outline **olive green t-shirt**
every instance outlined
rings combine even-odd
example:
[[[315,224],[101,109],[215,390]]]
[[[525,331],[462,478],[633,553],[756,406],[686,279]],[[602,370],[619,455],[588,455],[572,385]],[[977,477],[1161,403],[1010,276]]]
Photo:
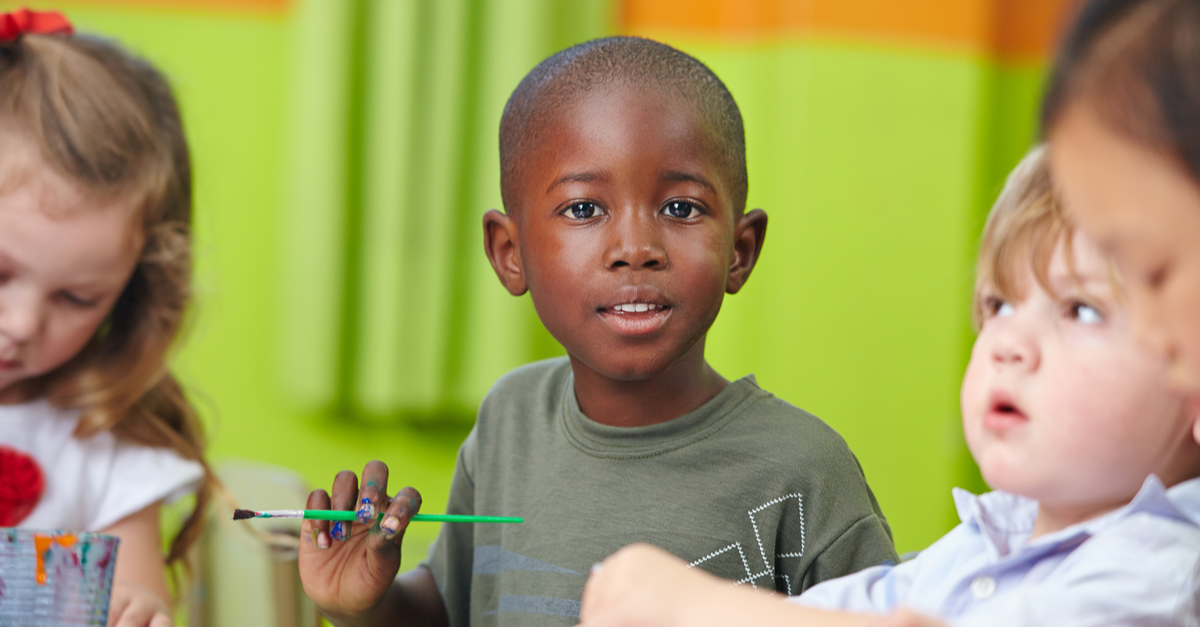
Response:
[[[575,398],[570,363],[563,357],[525,366],[501,378],[481,404],[476,425],[459,450],[447,513],[522,516],[523,524],[445,524],[425,565],[431,569],[454,627],[492,625],[575,626],[589,569],[625,545],[638,542],[653,544],[712,574],[738,583],[794,595],[817,583],[896,559],[890,530],[853,454],[839,435],[820,420],[759,388],[752,375],[734,382],[706,404],[689,414],[649,427],[620,428],[595,423],[582,414]]]

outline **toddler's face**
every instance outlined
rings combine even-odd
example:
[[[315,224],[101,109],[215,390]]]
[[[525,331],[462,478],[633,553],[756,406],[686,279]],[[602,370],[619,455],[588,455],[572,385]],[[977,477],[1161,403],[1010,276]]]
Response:
[[[970,450],[991,487],[1040,500],[1042,505],[1087,513],[1121,505],[1131,499],[1149,473],[1157,473],[1167,486],[1193,475],[1198,457],[1190,419],[1181,398],[1166,391],[1164,362],[1133,339],[1126,313],[1113,293],[1103,256],[1091,240],[1079,234],[1074,239],[1074,262],[1078,284],[1069,273],[1061,241],[1052,257],[1048,274],[1055,295],[1044,290],[1029,270],[1024,279],[1025,298],[1008,302],[985,293],[985,319],[972,352],[961,391],[964,430]]]
[[[1085,105],[1076,105],[1065,115],[1054,131],[1050,153],[1055,178],[1064,199],[1064,206],[1081,228],[1093,236],[1116,259],[1126,277],[1136,335],[1154,350],[1166,356],[1169,380],[1173,388],[1200,395],[1200,187],[1174,159],[1129,141],[1106,128]]]
[[[143,241],[127,202],[98,203],[79,193],[69,182],[41,162],[27,141],[9,136],[0,136],[5,155],[0,156],[0,404],[26,400],[16,383],[48,373],[76,355],[93,336],[132,275]]]
[[[734,249],[735,210],[714,141],[690,103],[665,92],[600,87],[546,122],[546,141],[530,154],[520,186],[519,241],[521,261],[529,291],[542,322],[573,358],[606,377],[618,380],[640,380],[666,369],[692,350],[703,356],[703,338],[718,314],[728,283]]]

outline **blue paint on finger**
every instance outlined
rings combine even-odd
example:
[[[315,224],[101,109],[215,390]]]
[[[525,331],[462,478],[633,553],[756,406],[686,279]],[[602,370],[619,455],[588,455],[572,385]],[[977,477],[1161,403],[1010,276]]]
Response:
[[[368,498],[364,497],[361,502],[361,507],[357,510],[356,515],[358,522],[369,525],[374,523],[376,518],[376,509],[375,507]]]
[[[350,538],[351,524],[341,521],[337,521],[333,523],[330,534],[334,540],[344,541]]]

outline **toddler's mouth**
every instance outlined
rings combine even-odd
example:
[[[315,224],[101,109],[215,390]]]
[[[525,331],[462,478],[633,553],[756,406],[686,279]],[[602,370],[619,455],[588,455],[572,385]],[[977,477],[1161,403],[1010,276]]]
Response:
[[[1001,431],[1028,422],[1028,417],[1015,402],[1009,394],[1002,392],[995,392],[991,396],[987,410],[983,418],[983,425],[986,430]]]

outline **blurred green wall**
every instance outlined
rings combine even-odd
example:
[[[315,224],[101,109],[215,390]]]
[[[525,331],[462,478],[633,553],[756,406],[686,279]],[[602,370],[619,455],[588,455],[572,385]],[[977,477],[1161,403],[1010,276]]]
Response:
[[[392,488],[419,486],[428,512],[444,508],[455,452],[469,425],[469,413],[493,380],[515,365],[560,351],[539,327],[527,299],[510,299],[491,275],[479,246],[478,215],[500,204],[495,134],[503,99],[534,63],[564,45],[615,31],[607,2],[558,3],[547,0],[414,2],[299,0],[280,9],[202,8],[204,3],[61,2],[80,29],[110,35],[162,67],[175,82],[195,159],[197,294],[193,330],[176,363],[210,425],[213,459],[250,459],[294,468],[315,486],[326,486],[337,471],[380,458],[392,466]],[[858,455],[905,552],[923,547],[955,523],[948,490],[954,484],[982,490],[958,429],[958,385],[972,338],[968,313],[975,239],[1002,177],[1031,143],[1041,68],[999,64],[986,56],[932,47],[831,38],[728,44],[660,35],[709,64],[730,86],[747,120],[751,206],[767,208],[772,220],[762,260],[745,292],[729,299],[710,337],[709,359],[728,378],[755,372],[764,388],[820,416],[841,432]],[[437,528],[419,525],[410,531],[406,563],[415,565]]]

